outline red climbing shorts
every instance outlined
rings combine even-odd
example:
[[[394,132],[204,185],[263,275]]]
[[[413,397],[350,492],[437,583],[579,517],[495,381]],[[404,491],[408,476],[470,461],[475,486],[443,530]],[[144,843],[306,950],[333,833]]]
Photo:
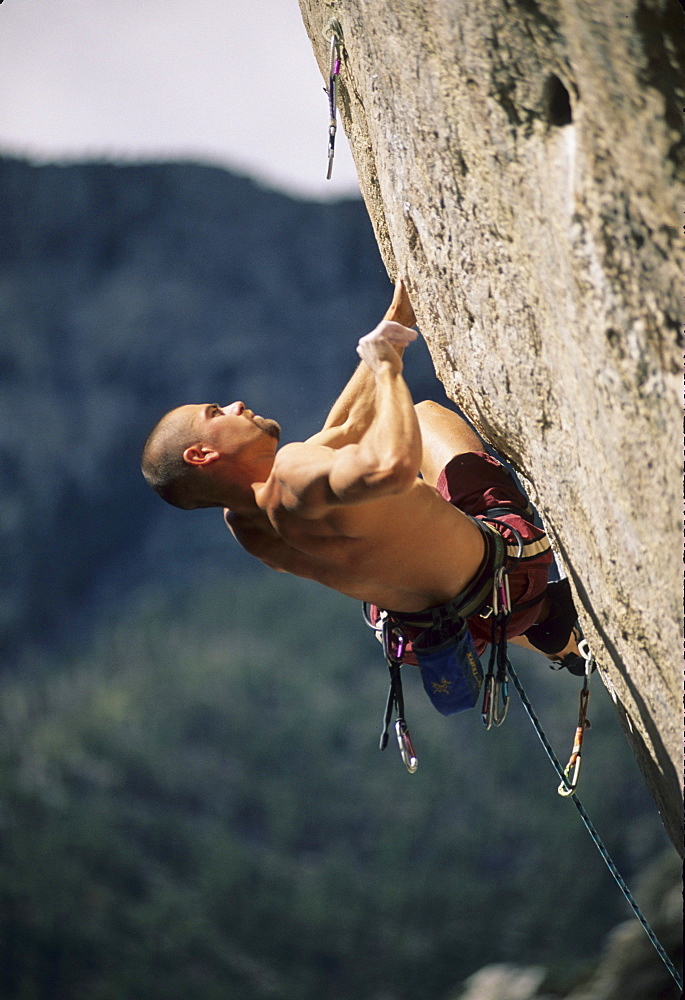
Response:
[[[500,462],[483,452],[467,452],[454,457],[440,474],[436,487],[443,498],[465,513],[477,518],[491,508],[513,507],[524,512],[528,507],[527,499],[517,486],[511,474]],[[505,525],[510,524],[520,535],[523,542],[523,554],[521,559],[508,573],[511,605],[522,604],[527,606],[511,615],[507,624],[507,638],[513,638],[522,634],[537,621],[548,580],[548,568],[554,558],[545,531],[532,524],[518,513],[502,513],[498,511],[496,516],[501,525],[496,528],[508,544],[510,553],[514,556],[518,547],[518,539]],[[479,656],[492,639],[492,620],[475,615],[467,620]],[[529,605],[538,594],[540,601]]]

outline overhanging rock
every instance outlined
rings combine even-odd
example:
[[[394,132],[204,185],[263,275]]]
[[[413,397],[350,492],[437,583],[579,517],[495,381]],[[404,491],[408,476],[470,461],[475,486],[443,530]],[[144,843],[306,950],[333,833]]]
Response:
[[[681,401],[683,117],[685,73],[683,15],[675,0],[493,0],[482,3],[457,0],[299,0],[322,74],[328,77],[330,20],[337,19],[344,35],[338,102],[367,205],[388,270],[406,277],[421,329],[447,392],[526,479],[576,591],[584,627],[599,658],[601,672],[670,835],[682,851],[682,474]]]

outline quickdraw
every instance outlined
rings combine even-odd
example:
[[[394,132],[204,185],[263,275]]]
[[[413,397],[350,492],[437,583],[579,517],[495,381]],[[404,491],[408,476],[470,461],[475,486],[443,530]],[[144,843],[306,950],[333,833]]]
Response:
[[[488,672],[484,680],[484,692],[481,715],[483,723],[488,731],[492,726],[499,727],[505,720],[509,706],[508,678],[507,673],[508,660],[506,642],[506,621],[511,611],[509,588],[506,570],[502,567],[496,572],[493,584],[492,612],[493,616],[492,641]],[[493,669],[497,662],[497,674]]]
[[[507,620],[512,612],[508,575],[508,569],[501,565],[496,571],[494,577],[491,610],[493,620],[492,627],[492,637],[488,671],[484,680],[484,691],[481,715],[482,720],[487,730],[501,726],[506,718],[510,702],[507,670],[509,666],[506,629]],[[517,539],[518,547],[517,555],[513,559],[513,566],[519,561],[523,552],[523,542],[519,533],[509,526]],[[495,662],[498,668],[495,674]]]
[[[384,718],[384,724],[379,745],[381,751],[387,748],[389,736],[388,732],[394,708],[396,716],[395,731],[402,760],[409,773],[414,773],[418,766],[418,761],[404,717],[404,707],[402,683],[400,673],[402,656],[405,650],[406,640],[400,628],[392,623],[386,614],[382,626],[382,640],[383,650],[390,673],[390,685]]]
[[[337,19],[332,19],[329,23],[325,32],[326,37],[330,37],[330,51],[328,85],[325,89],[328,96],[329,104],[328,158],[328,165],[326,179],[330,180],[332,175],[335,146],[335,140],[337,128],[337,85],[341,63],[340,51],[342,44],[342,29]]]
[[[573,795],[577,786],[582,758],[582,748],[585,730],[591,728],[591,724],[587,718],[587,710],[590,696],[589,685],[590,674],[594,668],[594,659],[586,639],[582,638],[578,644],[579,651],[585,662],[585,668],[583,686],[580,693],[579,715],[571,755],[564,771],[564,779],[559,785],[557,791],[560,796],[565,797]]]

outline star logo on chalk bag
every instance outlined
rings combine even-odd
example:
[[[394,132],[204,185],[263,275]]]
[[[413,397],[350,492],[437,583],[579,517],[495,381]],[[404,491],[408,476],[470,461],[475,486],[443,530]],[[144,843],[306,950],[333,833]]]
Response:
[[[432,682],[432,689],[435,694],[442,694],[449,695],[452,683],[452,682],[445,678],[441,678],[440,682]]]

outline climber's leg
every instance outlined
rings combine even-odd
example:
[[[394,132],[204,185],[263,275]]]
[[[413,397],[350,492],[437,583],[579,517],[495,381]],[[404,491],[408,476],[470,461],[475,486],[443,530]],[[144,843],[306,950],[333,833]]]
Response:
[[[485,449],[483,442],[460,415],[430,400],[417,403],[415,407],[420,426],[423,445],[423,454],[421,466],[421,472],[424,479],[429,485],[436,486],[439,475],[455,455],[473,451],[482,453]]]
[[[577,676],[583,676],[586,670],[586,660],[579,647],[579,637],[574,628],[567,643],[558,653],[551,655],[542,651],[528,640],[524,634],[513,638],[509,637],[508,641],[518,646],[537,653],[546,658],[554,669],[568,668],[569,672]],[[596,668],[592,660],[592,671]]]
[[[572,631],[568,641],[564,648],[552,655],[545,653],[537,647],[527,638],[525,634],[514,637],[510,637],[508,641],[523,648],[536,652],[541,655],[552,661],[559,662],[570,653],[579,654],[578,644]]]

